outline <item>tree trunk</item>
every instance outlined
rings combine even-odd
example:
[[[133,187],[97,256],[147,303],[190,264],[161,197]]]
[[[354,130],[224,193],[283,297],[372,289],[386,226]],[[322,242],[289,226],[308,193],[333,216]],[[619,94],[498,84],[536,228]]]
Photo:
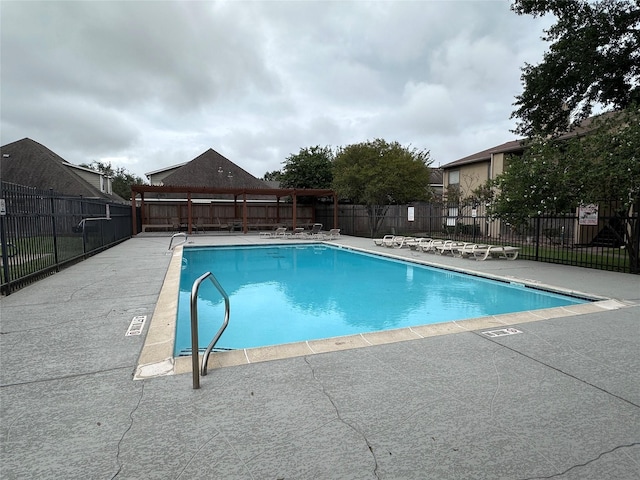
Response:
[[[388,209],[388,205],[366,205],[366,210],[369,218],[369,222],[371,238],[374,238],[378,232],[380,226],[386,214]]]

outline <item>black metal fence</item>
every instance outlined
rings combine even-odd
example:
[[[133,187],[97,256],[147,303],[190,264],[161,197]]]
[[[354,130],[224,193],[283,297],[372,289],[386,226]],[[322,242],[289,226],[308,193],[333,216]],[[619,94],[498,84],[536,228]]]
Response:
[[[102,200],[64,196],[51,191],[44,191],[0,181],[0,229],[1,265],[0,272],[2,293],[7,294],[31,282],[57,271],[66,265],[76,262],[116,244],[132,236],[131,206],[111,203]]]
[[[375,236],[380,237],[386,234],[420,236],[468,242],[515,246],[520,248],[520,258],[537,261],[629,273],[640,273],[638,254],[640,250],[640,225],[637,213],[624,213],[609,204],[601,207],[599,213],[586,218],[581,212],[559,216],[539,216],[531,218],[526,224],[517,226],[487,216],[482,206],[456,206],[440,204],[390,205]],[[365,208],[357,205],[339,205],[338,226],[344,234],[371,238],[369,217]],[[316,220],[326,225],[332,225],[333,211],[331,206],[319,206],[316,215]]]
[[[520,258],[531,260],[636,274],[640,273],[638,254],[640,250],[640,224],[637,211],[632,214],[622,213],[614,207],[601,208],[593,218],[583,218],[579,211],[574,215],[533,217],[524,225],[515,226],[487,216],[481,207],[435,204],[389,205],[375,236],[391,233],[520,247]],[[0,181],[0,290],[5,295],[29,283],[132,237],[131,206],[109,203],[102,200],[66,196]],[[344,234],[371,238],[370,219],[365,207],[357,205],[338,205],[338,226]],[[333,226],[334,209],[332,204],[317,204],[315,219],[326,226]]]

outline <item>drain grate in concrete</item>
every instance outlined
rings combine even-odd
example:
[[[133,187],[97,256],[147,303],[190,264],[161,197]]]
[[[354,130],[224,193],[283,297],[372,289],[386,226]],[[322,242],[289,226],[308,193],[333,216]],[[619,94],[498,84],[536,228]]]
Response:
[[[146,315],[142,316],[138,316],[134,317],[133,318],[125,335],[126,336],[132,336],[141,334],[145,324],[147,317]]]
[[[482,334],[486,336],[491,338],[496,337],[511,335],[522,333],[523,332],[515,328],[505,328],[503,329],[502,329],[487,331],[482,332]]]

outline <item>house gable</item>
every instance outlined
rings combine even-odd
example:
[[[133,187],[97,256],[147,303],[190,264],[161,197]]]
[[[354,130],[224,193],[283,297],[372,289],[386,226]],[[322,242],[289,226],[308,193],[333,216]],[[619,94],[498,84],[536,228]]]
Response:
[[[67,164],[68,168],[71,168],[78,175],[94,187],[98,189],[103,193],[110,194],[112,193],[112,179],[101,172],[84,167],[71,164]]]
[[[1,147],[2,154],[0,166],[0,179],[6,182],[18,184],[43,190],[53,190],[57,193],[72,196],[82,196],[88,198],[99,198],[119,202],[125,202],[122,198],[114,194],[105,193],[77,174],[75,170],[82,167],[75,166],[41,144],[29,138],[25,138]],[[100,177],[100,173],[96,172],[92,178]]]
[[[441,167],[444,171],[443,182],[445,190],[451,186],[458,185],[460,192],[463,197],[469,196],[472,191],[484,184],[487,180],[495,178],[504,171],[504,164],[506,155],[511,154],[518,154],[522,152],[524,148],[522,140],[514,140],[479,152],[447,164]]]
[[[203,153],[164,178],[162,183],[166,186],[183,186],[217,188],[237,188],[258,189],[271,188],[268,183],[258,179],[211,148]]]
[[[188,163],[189,162],[185,162],[167,167],[153,171],[145,173],[145,175],[149,181],[150,184],[160,186],[164,185],[164,179]]]

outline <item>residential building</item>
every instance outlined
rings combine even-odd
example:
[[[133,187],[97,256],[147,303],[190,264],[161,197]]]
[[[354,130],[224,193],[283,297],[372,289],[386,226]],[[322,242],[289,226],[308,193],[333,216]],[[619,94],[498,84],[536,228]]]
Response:
[[[112,191],[112,179],[100,172],[72,164],[57,154],[41,144],[29,138],[24,138],[1,147],[2,156],[0,160],[0,180],[42,190],[52,190],[58,194],[100,199],[121,203],[128,203]]]
[[[166,167],[150,172],[145,173],[150,185],[155,185],[160,186],[164,185],[164,179],[173,173],[180,168],[189,162],[184,162],[179,164]]]

